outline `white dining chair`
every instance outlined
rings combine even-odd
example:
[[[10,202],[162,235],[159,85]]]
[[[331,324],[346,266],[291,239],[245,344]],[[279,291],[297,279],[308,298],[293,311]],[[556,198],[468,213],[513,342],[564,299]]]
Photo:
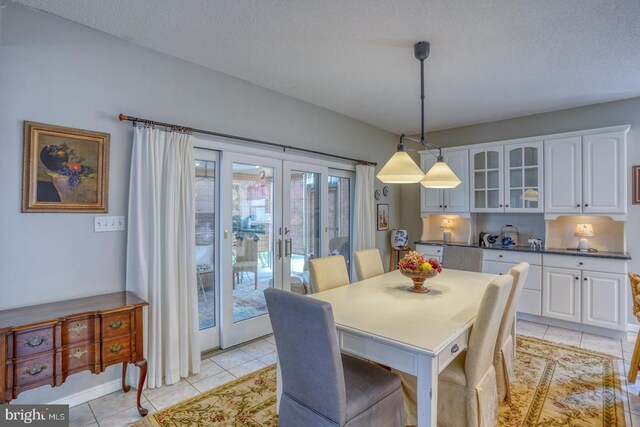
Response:
[[[480,303],[478,313],[469,337],[468,348],[460,353],[438,376],[438,426],[473,427],[492,427],[496,425],[498,407],[495,369],[492,362],[494,350],[502,316],[508,301],[513,282],[512,275],[504,275],[497,278],[489,284]],[[408,374],[397,372],[401,377],[404,393],[406,425],[417,425],[416,384],[416,377]]]
[[[494,359],[493,364],[496,371],[496,376],[498,396],[499,401],[510,400],[510,384],[513,377],[513,361],[515,357],[514,348],[515,337],[514,332],[514,325],[517,306],[521,293],[529,271],[529,263],[523,262],[510,269],[509,273],[513,278],[513,284],[509,299],[503,315],[498,334],[496,345],[494,352]]]
[[[379,251],[376,247],[371,249],[367,249],[355,252],[354,257],[358,280],[363,280],[384,274],[384,269]]]
[[[341,254],[335,256],[331,256],[313,259],[309,260],[309,268],[311,283],[311,287],[314,293],[332,289],[337,287],[346,285],[350,283],[347,269],[345,259]]]

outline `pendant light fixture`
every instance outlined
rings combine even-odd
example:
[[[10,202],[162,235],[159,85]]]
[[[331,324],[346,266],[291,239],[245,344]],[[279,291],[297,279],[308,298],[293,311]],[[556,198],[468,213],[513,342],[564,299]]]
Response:
[[[425,140],[424,135],[424,61],[429,56],[430,50],[430,43],[424,42],[419,42],[414,45],[414,56],[420,61],[421,79],[421,134],[420,139],[415,138],[402,134],[396,152],[383,167],[377,175],[377,178],[384,183],[396,183],[403,184],[420,182],[425,188],[456,188],[461,182],[452,170],[444,161],[441,148],[438,146]],[[438,150],[437,160],[434,166],[425,174],[420,168],[410,157],[405,150],[404,139],[418,142],[427,147]]]

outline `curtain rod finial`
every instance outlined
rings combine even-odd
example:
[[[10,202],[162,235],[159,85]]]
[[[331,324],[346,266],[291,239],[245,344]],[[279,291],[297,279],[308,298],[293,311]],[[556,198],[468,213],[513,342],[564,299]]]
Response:
[[[120,113],[118,117],[120,121],[127,121],[129,119],[128,116],[122,113]]]

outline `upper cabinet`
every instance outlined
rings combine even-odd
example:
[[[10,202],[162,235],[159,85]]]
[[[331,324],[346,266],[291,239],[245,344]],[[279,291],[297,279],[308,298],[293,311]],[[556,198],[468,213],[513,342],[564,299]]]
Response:
[[[508,144],[504,146],[505,182],[504,203],[506,212],[543,212],[543,141],[538,141],[524,143]]]
[[[544,140],[545,158],[545,212],[555,214],[626,214],[626,130],[605,133]]]
[[[541,140],[523,143],[506,143],[480,148],[470,149],[472,187],[470,200],[472,212],[543,212],[543,144]]]
[[[425,214],[432,213],[469,213],[469,150],[465,149],[461,150],[447,150],[443,151],[444,160],[458,177],[462,183],[453,189],[431,189],[421,186],[421,213]],[[421,153],[421,166],[423,171],[427,172],[436,162],[436,157],[429,152]]]
[[[500,212],[504,211],[503,205],[503,194],[504,190],[503,173],[503,146],[492,146],[494,147],[476,148],[469,150],[471,162],[471,212]]]

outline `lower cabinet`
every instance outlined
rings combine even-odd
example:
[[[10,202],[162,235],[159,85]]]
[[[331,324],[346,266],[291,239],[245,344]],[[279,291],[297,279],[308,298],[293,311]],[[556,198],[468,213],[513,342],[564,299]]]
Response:
[[[581,285],[580,280],[581,272],[577,270],[544,267],[543,295],[542,316],[574,322],[581,322],[581,317],[580,313],[581,307]]]
[[[541,316],[542,296],[541,288],[542,276],[542,266],[531,263],[536,262],[540,263],[540,254],[535,254],[509,253],[508,251],[486,250],[484,252],[483,272],[491,274],[507,274],[511,268],[521,261],[530,262],[529,270],[517,307],[517,312]],[[493,261],[498,258],[501,261]]]
[[[542,316],[610,329],[621,330],[626,330],[625,302],[626,280],[624,275],[608,273],[549,267],[544,267]]]
[[[626,314],[625,293],[627,289],[626,283],[626,279],[625,275],[596,272],[582,271],[582,323],[595,326],[613,329],[624,330],[626,326]]]

